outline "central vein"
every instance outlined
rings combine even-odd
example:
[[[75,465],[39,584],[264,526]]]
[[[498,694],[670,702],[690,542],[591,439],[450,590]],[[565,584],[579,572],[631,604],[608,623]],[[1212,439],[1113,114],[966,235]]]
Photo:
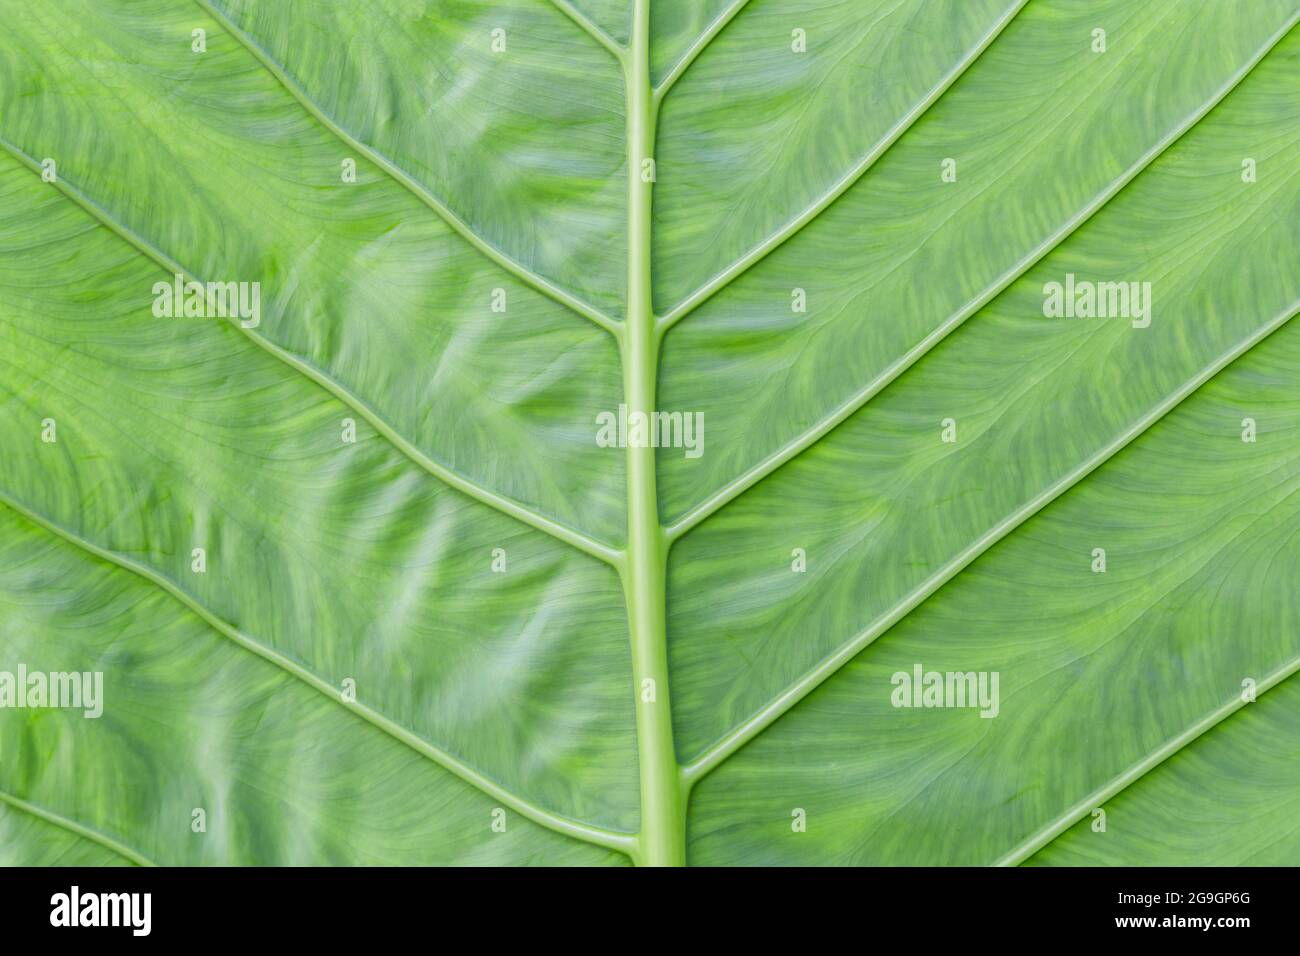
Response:
[[[654,449],[649,442],[627,448],[628,533],[626,557],[622,571],[628,610],[637,725],[641,821],[636,860],[643,865],[682,865],[685,861],[685,822],[681,778],[673,744],[668,682],[665,620],[667,540],[659,520]],[[624,64],[627,97],[628,237],[627,313],[621,344],[625,400],[630,413],[638,411],[648,416],[655,410],[659,339],[652,302],[651,220],[656,119],[649,60],[649,0],[635,0],[630,45]]]

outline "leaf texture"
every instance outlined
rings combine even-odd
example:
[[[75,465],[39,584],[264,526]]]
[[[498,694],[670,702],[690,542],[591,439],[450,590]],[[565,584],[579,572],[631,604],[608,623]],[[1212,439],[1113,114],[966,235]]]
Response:
[[[40,10],[0,0],[0,669],[104,674],[103,712],[0,706],[0,863],[49,865],[650,864],[1097,865],[1294,863],[1300,649],[1300,326],[1300,31],[1295,0],[822,0],[366,0],[53,0]],[[1000,676],[997,713],[894,706],[895,676],[917,669]],[[596,417],[623,407],[702,415],[701,448],[601,447]],[[155,284],[259,282],[258,322],[157,316]],[[1147,316],[1049,317],[1045,290],[1068,277],[1086,283],[1150,283]]]

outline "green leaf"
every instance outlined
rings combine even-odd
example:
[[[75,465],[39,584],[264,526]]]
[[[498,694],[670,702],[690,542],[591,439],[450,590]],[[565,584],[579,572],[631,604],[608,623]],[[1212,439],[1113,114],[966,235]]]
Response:
[[[37,19],[17,0],[0,6],[0,704],[11,674],[102,674],[101,707],[0,706],[0,862],[46,864],[1245,864],[1294,860],[1300,597],[1300,271],[1300,14],[1293,0],[842,0],[810,6],[789,0],[373,0],[361,6],[290,0],[56,0]],[[259,283],[259,308],[226,318],[157,314],[175,282]],[[597,426],[622,406],[706,423],[668,447],[603,447]],[[1050,289],[1137,283],[1122,315],[1053,315]],[[985,700],[925,699],[900,689],[925,673],[968,675]]]

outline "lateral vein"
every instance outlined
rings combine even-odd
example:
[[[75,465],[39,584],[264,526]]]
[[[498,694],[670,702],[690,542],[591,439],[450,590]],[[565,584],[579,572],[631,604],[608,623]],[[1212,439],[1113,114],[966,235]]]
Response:
[[[704,500],[669,524],[664,530],[670,541],[675,541],[835,429],[1007,288],[1026,272],[1089,221],[1157,159],[1201,122],[1258,64],[1285,36],[1300,18],[1297,13],[1200,106],[1148,150],[1084,206],[977,295],[968,301],[915,345],[808,429],[728,482]]]
[[[193,0],[233,36],[284,88],[311,115],[335,136],[382,170],[443,219],[449,226],[472,246],[496,264],[532,288],[605,329],[619,339],[622,334],[621,323],[590,304],[583,301],[511,257],[476,232],[467,222],[399,166],[376,149],[362,142],[346,130],[315,103],[279,63],[250,36],[208,0]]]
[[[750,0],[732,0],[731,4],[717,16],[676,62],[652,92],[653,107],[657,111],[663,100],[674,85],[716,37],[747,4]]]
[[[617,568],[621,560],[621,551],[559,521],[549,518],[513,499],[492,491],[469,478],[435,461],[404,437],[358,396],[316,367],[232,318],[229,323],[261,348],[314,382],[361,416],[403,454],[428,473],[450,487],[490,507]],[[203,282],[198,277],[123,224],[118,222],[103,208],[61,176],[55,184],[61,193],[170,274],[179,274],[188,281]],[[0,146],[33,171],[40,172],[40,164],[1,136]]]
[[[564,14],[614,56],[621,65],[625,63],[627,56],[626,48],[588,17],[580,11],[568,0],[550,0],[551,4]]]
[[[993,866],[1014,866],[1024,861],[1050,843],[1097,807],[1102,805],[1135,783],[1149,772],[1246,705],[1240,694],[1209,713],[1106,784],[1094,791],[998,859]],[[1300,655],[1274,670],[1258,682],[1255,689],[1257,695],[1264,693],[1283,681],[1300,671]]]
[[[659,319],[659,332],[663,334],[723,288],[798,233],[857,182],[896,141],[939,100],[950,87],[983,53],[1022,9],[1029,0],[1018,0],[983,34],[978,43],[961,58],[927,94],[896,122],[862,159],[801,213],[676,305]]]
[[[150,567],[86,539],[27,507],[4,491],[0,491],[0,502],[44,530],[103,560],[135,574],[166,592],[215,630],[241,647],[289,673],[328,698],[451,773],[534,822],[565,835],[631,855],[636,847],[636,836],[577,821],[546,809],[513,793],[448,752],[438,747],[374,709],[359,702],[345,703],[337,689],[305,667],[226,622],[174,582]]]
[[[772,724],[865,648],[918,607],[991,547],[1115,455],[1230,364],[1289,322],[1300,309],[1299,299],[1215,359],[1099,451],[998,522],[857,635],[828,656],[694,760],[682,767],[683,780],[689,788]]]
[[[82,838],[104,847],[136,865],[144,867],[153,867],[157,864],[133,849],[115,839],[70,819],[38,806],[4,791],[0,791],[0,801],[46,822],[66,830]]]

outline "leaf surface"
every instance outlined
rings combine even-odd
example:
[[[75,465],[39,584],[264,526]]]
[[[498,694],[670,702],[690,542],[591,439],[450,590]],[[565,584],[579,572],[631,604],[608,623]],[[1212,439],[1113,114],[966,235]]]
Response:
[[[0,671],[103,672],[103,717],[52,708],[0,708],[0,859],[33,864],[1250,864],[1293,860],[1300,551],[1300,271],[1300,12],[1293,1],[794,0],[372,0],[359,6],[290,0],[55,0],[35,18],[16,0],[0,6]],[[1000,675],[998,713],[894,706],[894,678],[915,669]],[[596,416],[622,406],[703,415],[702,449],[600,446]],[[155,315],[156,282],[259,282],[257,323]],[[1044,291],[1066,281],[1150,283],[1149,316],[1048,317]]]

